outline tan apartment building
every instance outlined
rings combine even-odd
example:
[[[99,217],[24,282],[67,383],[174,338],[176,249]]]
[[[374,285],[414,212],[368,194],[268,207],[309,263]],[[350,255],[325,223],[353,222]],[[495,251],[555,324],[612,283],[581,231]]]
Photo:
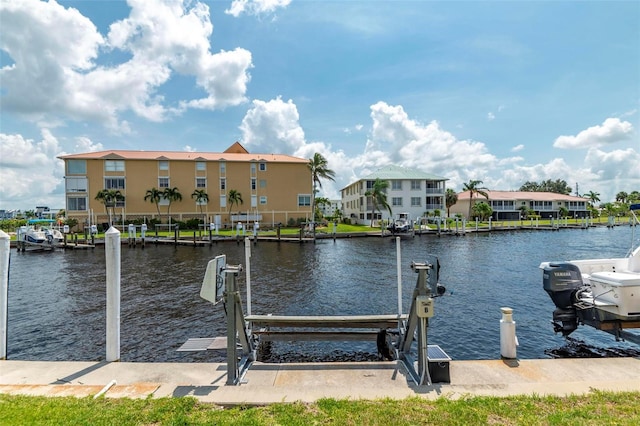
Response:
[[[78,219],[80,226],[108,222],[108,217],[104,205],[95,198],[99,191],[117,189],[124,195],[124,200],[117,203],[114,209],[114,222],[123,223],[128,220],[158,218],[158,209],[155,204],[144,199],[148,190],[155,188],[162,191],[166,188],[177,188],[182,196],[182,201],[173,201],[170,205],[170,214],[173,220],[186,220],[192,218],[204,218],[206,223],[216,223],[222,228],[238,221],[257,221],[267,226],[310,217],[312,182],[307,159],[278,154],[251,154],[237,142],[222,153],[112,150],[65,155],[58,157],[65,162],[65,198],[67,217]],[[167,223],[168,200],[162,199],[159,204],[161,222]],[[231,189],[241,194],[243,203],[231,205],[228,198]],[[199,203],[191,195],[196,190],[206,191],[208,202]]]

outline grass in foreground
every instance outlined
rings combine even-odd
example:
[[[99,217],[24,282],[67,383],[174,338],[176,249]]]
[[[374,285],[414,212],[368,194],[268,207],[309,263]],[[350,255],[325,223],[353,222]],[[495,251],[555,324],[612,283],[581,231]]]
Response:
[[[640,425],[640,392],[617,393],[595,391],[587,396],[553,397],[521,396],[504,398],[488,397],[471,397],[455,400],[445,398],[429,401],[417,397],[400,400],[344,400],[324,399],[312,404],[293,403],[289,404],[275,404],[263,407],[240,407],[225,409],[215,405],[199,402],[193,398],[171,398],[136,400],[127,399],[57,398],[0,395],[0,425],[7,425],[187,425],[210,424],[223,425],[423,425],[475,425],[480,424],[515,425]]]

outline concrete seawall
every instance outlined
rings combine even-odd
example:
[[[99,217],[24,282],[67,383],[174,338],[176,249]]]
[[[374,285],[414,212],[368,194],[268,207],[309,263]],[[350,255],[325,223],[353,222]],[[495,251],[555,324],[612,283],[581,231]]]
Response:
[[[438,383],[428,386],[417,386],[410,381],[401,367],[395,362],[341,363],[304,363],[276,364],[254,363],[239,386],[226,386],[226,365],[222,363],[166,363],[90,362],[0,361],[0,393],[11,394],[85,397],[103,392],[106,397],[128,397],[132,398],[192,396],[202,401],[224,406],[243,405],[261,405],[280,402],[312,402],[322,398],[353,399],[403,398],[417,396],[432,399],[441,397],[456,398],[471,396],[552,395],[586,394],[594,390],[619,391],[640,391],[640,358],[582,358],[574,359],[490,360],[453,361],[450,365],[451,383]]]

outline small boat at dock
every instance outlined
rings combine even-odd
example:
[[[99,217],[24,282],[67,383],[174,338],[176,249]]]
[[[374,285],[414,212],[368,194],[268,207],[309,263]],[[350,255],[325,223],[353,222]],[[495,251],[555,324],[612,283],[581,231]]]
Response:
[[[627,340],[640,344],[640,334],[624,332],[624,329],[640,328],[640,244],[635,245],[635,229],[640,223],[634,211],[640,209],[640,204],[635,204],[630,207],[633,220],[632,227],[632,245],[628,255],[621,258],[612,258],[573,260],[561,262],[543,262],[540,266],[543,271],[543,286],[556,306],[553,315],[554,330],[567,336],[575,330],[579,324],[585,324],[614,335],[616,339]]]
[[[63,247],[64,243],[64,238],[61,232],[51,226],[55,221],[47,219],[30,219],[27,225],[18,228],[16,238],[18,251],[48,251]]]

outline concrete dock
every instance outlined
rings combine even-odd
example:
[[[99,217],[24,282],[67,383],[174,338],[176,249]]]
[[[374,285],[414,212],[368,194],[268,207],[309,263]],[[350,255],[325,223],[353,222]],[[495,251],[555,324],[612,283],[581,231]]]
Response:
[[[101,393],[108,397],[125,397],[132,398],[193,396],[201,401],[223,406],[246,405],[260,405],[282,402],[313,402],[321,398],[352,399],[404,398],[414,396],[432,399],[446,397],[454,399],[469,396],[556,395],[585,394],[593,390],[622,391],[640,391],[640,358],[583,358],[577,359],[495,360],[450,361],[450,383],[437,383],[430,386],[417,386],[411,382],[402,366],[395,362],[327,363],[298,363],[276,364],[254,363],[239,386],[226,386],[226,363],[140,363],[118,362],[61,362],[0,360],[0,393],[11,394],[84,397]]]

